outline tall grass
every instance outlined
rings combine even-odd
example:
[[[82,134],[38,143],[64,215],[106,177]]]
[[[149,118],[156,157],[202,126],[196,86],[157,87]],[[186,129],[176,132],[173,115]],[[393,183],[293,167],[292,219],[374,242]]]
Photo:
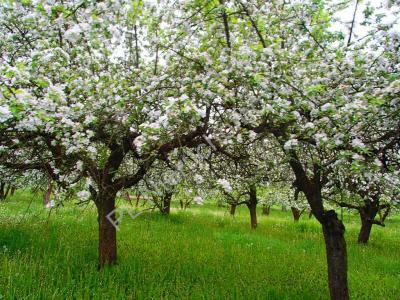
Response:
[[[162,216],[156,212],[146,212],[133,221],[127,217],[122,220],[118,233],[118,266],[97,271],[97,230],[96,215],[93,206],[84,207],[69,204],[50,212],[42,207],[40,199],[29,194],[21,192],[0,205],[0,299],[219,299],[327,299],[328,295],[324,246],[320,227],[316,221],[305,216],[296,225],[289,214],[273,208],[269,217],[259,215],[259,228],[251,231],[246,207],[239,208],[235,218],[231,218],[223,208],[217,208],[212,205],[192,207],[185,211],[173,209],[171,216]],[[400,217],[393,217],[388,220],[386,228],[374,227],[369,246],[359,246],[356,241],[359,224],[357,217],[346,213],[344,217],[349,256],[349,280],[351,296],[355,299],[400,299]]]

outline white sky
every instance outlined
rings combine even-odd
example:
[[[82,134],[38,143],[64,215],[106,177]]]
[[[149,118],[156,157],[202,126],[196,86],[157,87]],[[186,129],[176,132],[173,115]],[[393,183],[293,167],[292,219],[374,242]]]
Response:
[[[355,38],[360,38],[366,35],[368,31],[368,27],[361,25],[364,20],[364,14],[363,12],[368,5],[372,6],[376,9],[375,12],[384,15],[383,21],[387,24],[397,21],[398,23],[398,16],[396,16],[396,12],[399,12],[399,1],[396,0],[391,2],[396,2],[397,5],[389,5],[390,0],[384,0],[362,1],[358,4],[355,22],[353,29],[353,34],[355,34]],[[349,32],[349,28],[353,18],[353,15],[357,0],[353,0],[351,4],[347,9],[343,10],[335,16],[340,19],[343,25],[337,25],[337,28],[345,31],[343,32]],[[339,0],[334,0],[337,2],[342,2]]]

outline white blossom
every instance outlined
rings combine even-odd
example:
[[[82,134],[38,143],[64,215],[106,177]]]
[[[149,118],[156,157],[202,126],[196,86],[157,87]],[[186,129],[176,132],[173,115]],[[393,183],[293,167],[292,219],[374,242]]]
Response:
[[[232,192],[232,188],[231,185],[228,180],[224,179],[218,179],[217,182],[225,191],[229,193],[230,192]]]
[[[203,197],[198,196],[194,197],[193,201],[197,204],[199,205],[203,205],[204,203],[204,199],[202,198]]]
[[[297,139],[291,139],[287,141],[286,141],[284,145],[284,149],[286,150],[289,150],[296,146],[298,146],[299,143]]]
[[[139,135],[141,136],[136,137],[133,142],[135,146],[139,149],[141,149],[141,148],[145,142],[145,139],[143,135]]]
[[[64,34],[65,39],[72,43],[76,43],[80,38],[82,32],[82,28],[77,24],[75,24],[75,25],[68,29]]]
[[[0,123],[6,121],[12,117],[12,114],[7,105],[1,105],[0,108]]]
[[[365,148],[365,145],[360,139],[356,138],[352,140],[351,145],[356,148]]]
[[[90,192],[89,192],[85,190],[81,190],[83,191],[79,191],[77,194],[77,196],[81,201],[85,201],[89,199],[90,197]]]
[[[203,176],[202,176],[198,174],[197,173],[194,177],[194,181],[198,184],[202,184],[204,181],[204,180]]]

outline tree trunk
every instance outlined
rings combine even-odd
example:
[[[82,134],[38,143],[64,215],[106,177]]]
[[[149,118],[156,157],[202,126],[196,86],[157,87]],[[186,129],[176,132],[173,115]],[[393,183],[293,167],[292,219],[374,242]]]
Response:
[[[287,207],[284,205],[282,205],[281,210],[283,212],[287,212]]]
[[[5,192],[5,199],[8,197],[9,193],[11,190],[11,185],[7,185]]]
[[[115,212],[115,195],[109,193],[102,196],[100,196],[96,202],[98,210],[99,236],[99,268],[106,266],[110,266],[116,263],[117,253],[117,249],[116,230],[117,222]]]
[[[369,239],[372,227],[372,222],[368,221],[369,220],[364,220],[361,218],[362,219],[362,223],[360,231],[358,237],[358,243],[363,244],[367,244]]]
[[[230,206],[230,215],[233,216],[234,216],[236,211],[237,205],[236,203],[232,203]]]
[[[124,193],[124,197],[126,201],[128,201],[131,206],[132,206],[132,201],[131,197],[129,193],[129,191],[127,191]]]
[[[270,213],[270,206],[264,206],[262,209],[262,215],[264,215],[268,216]]]
[[[358,237],[358,243],[363,244],[367,244],[369,239],[373,223],[372,221],[374,220],[376,215],[379,209],[375,206],[367,205],[366,206],[359,209],[360,216],[361,222],[361,228]]]
[[[253,229],[257,228],[257,215],[256,211],[257,203],[257,193],[256,188],[253,184],[251,187],[250,185],[250,189],[249,193],[250,197],[248,204],[247,204],[250,214],[251,228]]]
[[[4,200],[5,198],[5,183],[1,182],[0,185],[0,200]]]
[[[344,237],[345,229],[344,225],[338,218],[334,210],[325,211],[322,196],[322,184],[321,179],[326,179],[326,177],[321,178],[322,170],[316,163],[314,166],[314,174],[311,179],[307,175],[306,171],[295,151],[291,151],[290,156],[289,163],[296,177],[295,186],[304,193],[315,217],[319,221],[322,226],[325,244],[328,269],[328,281],[331,300],[349,300],[349,294],[347,276],[347,255],[346,242]]]
[[[172,193],[167,193],[163,198],[162,208],[161,213],[165,215],[169,215],[170,214],[170,210],[172,195]]]
[[[301,216],[301,211],[298,209],[294,207],[291,207],[291,209],[293,216],[295,222],[299,221],[299,220]]]
[[[43,200],[43,202],[44,206],[48,206],[52,192],[52,184],[50,183],[46,192],[45,193]]]
[[[390,206],[387,206],[383,214],[381,213],[381,209],[378,210],[380,221],[383,225],[385,221],[390,212],[391,208]]]
[[[257,219],[256,208],[257,204],[251,203],[247,205],[248,206],[250,214],[251,227],[252,229],[256,229],[257,227]]]
[[[16,188],[14,185],[12,188],[11,186],[10,196],[14,196],[16,189]]]
[[[331,299],[336,300],[345,300],[349,299],[349,294],[347,282],[347,253],[346,244],[344,236],[345,230],[343,223],[339,220],[334,210],[325,212],[322,222],[323,231],[326,248],[327,261],[328,265],[328,279]]]

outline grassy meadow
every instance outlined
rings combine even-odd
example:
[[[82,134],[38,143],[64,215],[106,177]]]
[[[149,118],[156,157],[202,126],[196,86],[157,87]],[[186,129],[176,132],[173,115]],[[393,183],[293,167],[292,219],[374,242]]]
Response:
[[[42,207],[41,197],[19,191],[12,197],[0,203],[0,299],[324,299],[328,299],[325,253],[321,230],[315,219],[309,220],[306,215],[296,224],[292,221],[291,213],[272,208],[270,216],[262,216],[259,210],[259,227],[255,230],[250,229],[247,207],[239,207],[235,218],[230,217],[227,210],[213,205],[193,206],[184,211],[174,208],[169,216],[162,216],[157,211],[144,213],[134,220],[126,216],[122,221],[118,233],[118,266],[97,271],[97,231],[96,214],[93,206],[79,206],[69,203],[50,212]],[[359,225],[358,217],[345,212],[344,219],[347,230],[350,293],[353,299],[400,299],[400,216],[388,218],[386,228],[374,226],[369,246],[360,246],[356,242]],[[125,206],[133,212],[134,208],[121,201],[119,206]]]

